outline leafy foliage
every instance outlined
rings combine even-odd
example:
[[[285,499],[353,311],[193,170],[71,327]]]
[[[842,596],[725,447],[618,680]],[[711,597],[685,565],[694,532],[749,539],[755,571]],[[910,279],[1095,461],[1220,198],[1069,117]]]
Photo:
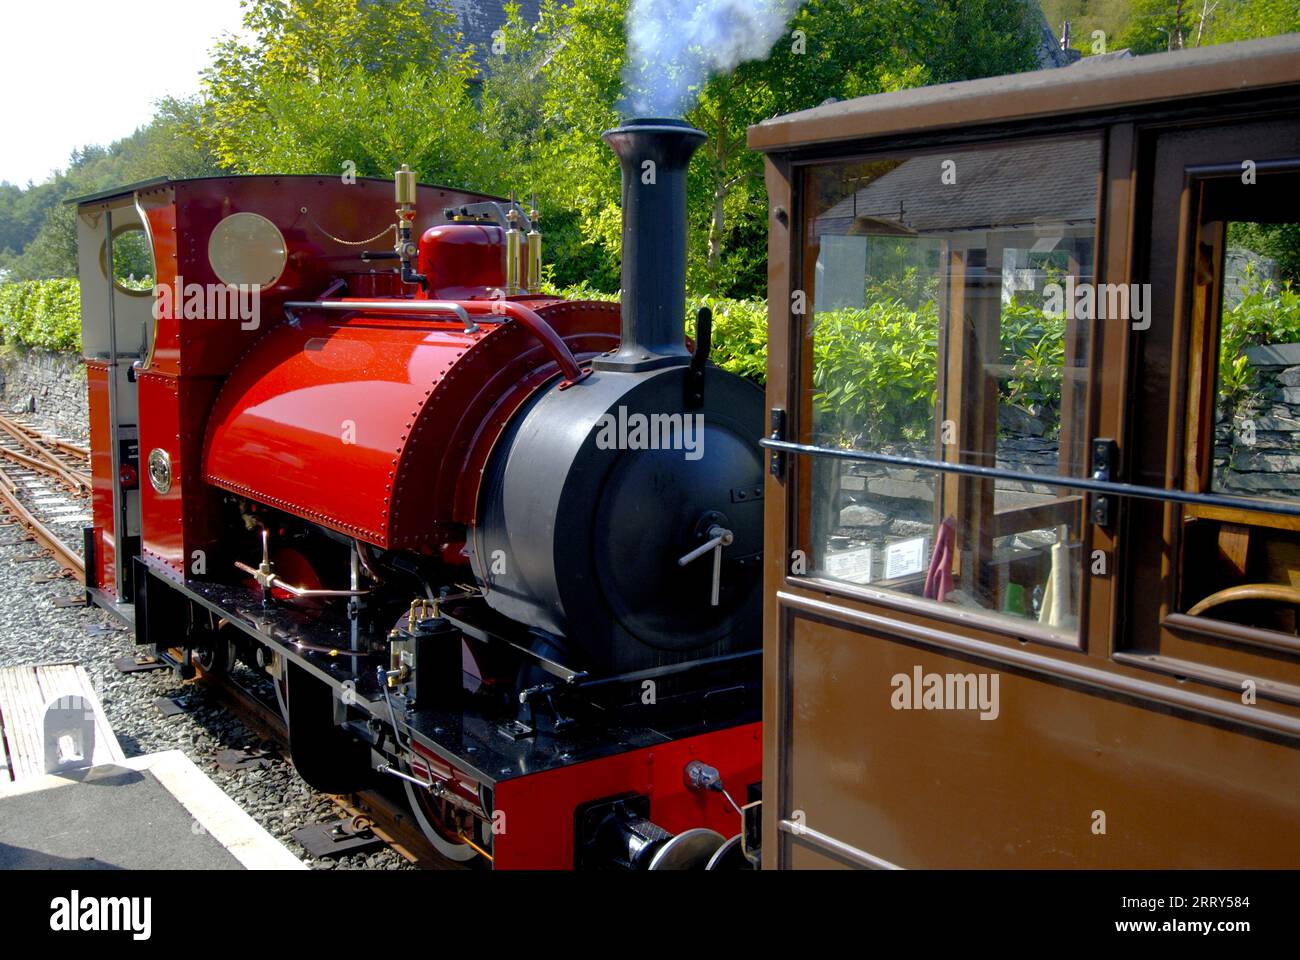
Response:
[[[81,327],[79,283],[74,277],[0,284],[0,330],[6,343],[59,351],[79,351]]]
[[[1300,6],[1291,0],[1159,0],[1132,0],[1130,16],[1120,37],[1120,45],[1130,47],[1136,54],[1183,49],[1234,41],[1276,35],[1300,30]]]
[[[1251,251],[1276,260],[1281,278],[1300,285],[1300,223],[1268,223],[1234,222],[1229,224],[1228,241],[1230,245],[1244,247]]]
[[[1005,306],[1002,313],[1000,335],[1004,362],[1011,363],[1011,374],[1002,386],[1004,402],[1017,407],[1051,425],[1059,425],[1062,375],[1065,359],[1065,318],[1054,316],[1038,307],[1017,301]]]
[[[844,98],[906,87],[1033,68],[1037,28],[1022,0],[967,0],[955,4],[930,0],[806,0],[765,60],[744,63],[728,76],[714,77],[696,91],[696,106],[685,116],[711,139],[693,158],[689,188],[688,288],[732,299],[752,299],[765,293],[767,203],[762,157],[746,148],[746,128],[770,116],[815,106],[829,98]],[[617,288],[620,233],[618,166],[597,135],[621,122],[627,0],[545,0],[538,24],[529,26],[516,11],[505,29],[506,56],[495,59],[484,83],[483,110],[517,171],[550,202],[563,210],[551,249],[571,256],[557,277],[565,284],[588,280],[607,290]]]
[[[700,307],[708,305],[713,315],[711,353],[712,362],[723,369],[762,385],[766,378],[767,348],[767,303],[761,300],[741,300],[704,296],[688,297],[687,314],[692,319]],[[619,295],[598,290],[585,283],[562,287],[549,283],[544,285],[545,294],[576,300],[617,300]],[[693,320],[689,320],[684,331],[689,337],[695,334]]]
[[[896,280],[868,291],[866,308],[843,308],[817,313],[814,319],[814,404],[818,433],[845,446],[921,441],[933,436],[938,372],[939,314],[933,298],[914,307],[890,292],[900,286]],[[1059,428],[1066,321],[1043,310],[1042,305],[1017,301],[1004,305],[1000,325],[1000,363],[1011,371],[999,381],[999,404],[1017,407],[1044,423],[1048,436]],[[903,287],[915,284],[909,277]]]
[[[192,117],[188,132],[232,172],[244,174],[307,173],[388,177],[403,163],[409,163],[422,180],[473,189],[493,187],[499,172],[488,167],[492,157],[469,86],[475,72],[470,48],[461,49],[451,8],[439,4],[366,2],[362,0],[250,0],[244,20],[252,42],[229,36],[215,47],[213,63],[203,72],[205,91],[202,109]]]
[[[839,439],[846,446],[924,439],[933,430],[938,352],[938,313],[933,300],[912,311],[899,299],[872,300],[865,309],[844,308],[818,313],[815,318],[813,383],[817,433]]]
[[[1248,362],[1245,351],[1250,346],[1300,342],[1300,289],[1288,280],[1279,285],[1258,277],[1247,263],[1244,295],[1240,302],[1223,316],[1221,324],[1217,395],[1221,417],[1234,415],[1252,400],[1257,386],[1257,372]]]

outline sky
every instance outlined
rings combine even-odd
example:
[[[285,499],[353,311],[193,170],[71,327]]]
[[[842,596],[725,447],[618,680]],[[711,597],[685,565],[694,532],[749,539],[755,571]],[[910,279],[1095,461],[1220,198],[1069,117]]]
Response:
[[[242,14],[237,0],[7,0],[0,7],[0,90],[4,90],[0,119],[5,136],[0,145],[0,180],[21,185],[44,180],[54,169],[65,169],[72,149],[89,144],[107,144],[130,134],[150,120],[156,99],[195,93],[199,88],[198,72],[207,64],[209,51],[219,34],[240,31]]]

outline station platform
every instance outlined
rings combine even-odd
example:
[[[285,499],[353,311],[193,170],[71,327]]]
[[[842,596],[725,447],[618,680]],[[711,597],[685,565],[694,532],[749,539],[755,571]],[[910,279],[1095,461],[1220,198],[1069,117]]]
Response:
[[[307,869],[303,863],[258,824],[179,750],[126,759],[81,668],[74,664],[0,668],[0,828],[0,869],[67,869],[80,870]],[[47,705],[76,702],[82,728],[77,734],[67,734],[66,718],[48,717]],[[80,759],[74,753],[79,745],[90,755]]]

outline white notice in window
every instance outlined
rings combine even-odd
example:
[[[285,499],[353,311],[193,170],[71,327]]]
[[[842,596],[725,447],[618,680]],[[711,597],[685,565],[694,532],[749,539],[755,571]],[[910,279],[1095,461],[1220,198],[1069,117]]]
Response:
[[[873,555],[873,548],[869,546],[863,548],[853,549],[827,554],[825,558],[825,571],[829,576],[843,581],[861,584],[869,583],[871,579]]]
[[[921,572],[926,568],[927,537],[919,537],[888,545],[885,552],[885,579],[891,579]]]

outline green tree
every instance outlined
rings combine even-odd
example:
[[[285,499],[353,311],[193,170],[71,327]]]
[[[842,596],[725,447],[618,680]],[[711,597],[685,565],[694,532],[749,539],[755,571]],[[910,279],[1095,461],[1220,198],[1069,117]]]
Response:
[[[1271,36],[1300,30],[1300,5],[1293,0],[1134,0],[1129,24],[1121,37],[1121,43],[1137,53],[1184,49],[1239,40]]]
[[[213,63],[205,72],[201,113],[192,119],[191,134],[230,169],[241,174],[310,173],[390,176],[401,163],[408,163],[423,179],[471,188],[490,186],[494,178],[481,121],[469,88],[475,71],[470,49],[462,47],[450,8],[438,4],[377,2],[365,0],[249,0],[244,21],[250,40],[228,37],[216,46]]]
[[[807,0],[764,59],[744,63],[728,75],[709,78],[696,92],[695,104],[685,117],[711,136],[691,165],[688,285],[694,290],[729,296],[761,296],[765,285],[766,194],[762,178],[762,158],[746,148],[747,126],[774,115],[815,106],[825,100],[1033,68],[1038,19],[1024,0],[896,0],[887,5],[869,0]],[[534,110],[502,109],[498,115],[498,139],[512,145],[511,161],[572,219],[562,223],[578,235],[559,239],[561,249],[587,248],[588,256],[574,258],[584,274],[560,273],[564,284],[586,279],[604,287],[616,286],[620,229],[618,165],[597,135],[622,119],[626,0],[546,0],[538,25],[529,26],[514,9],[505,33],[507,53],[486,77],[484,114],[503,106],[531,103]]]

